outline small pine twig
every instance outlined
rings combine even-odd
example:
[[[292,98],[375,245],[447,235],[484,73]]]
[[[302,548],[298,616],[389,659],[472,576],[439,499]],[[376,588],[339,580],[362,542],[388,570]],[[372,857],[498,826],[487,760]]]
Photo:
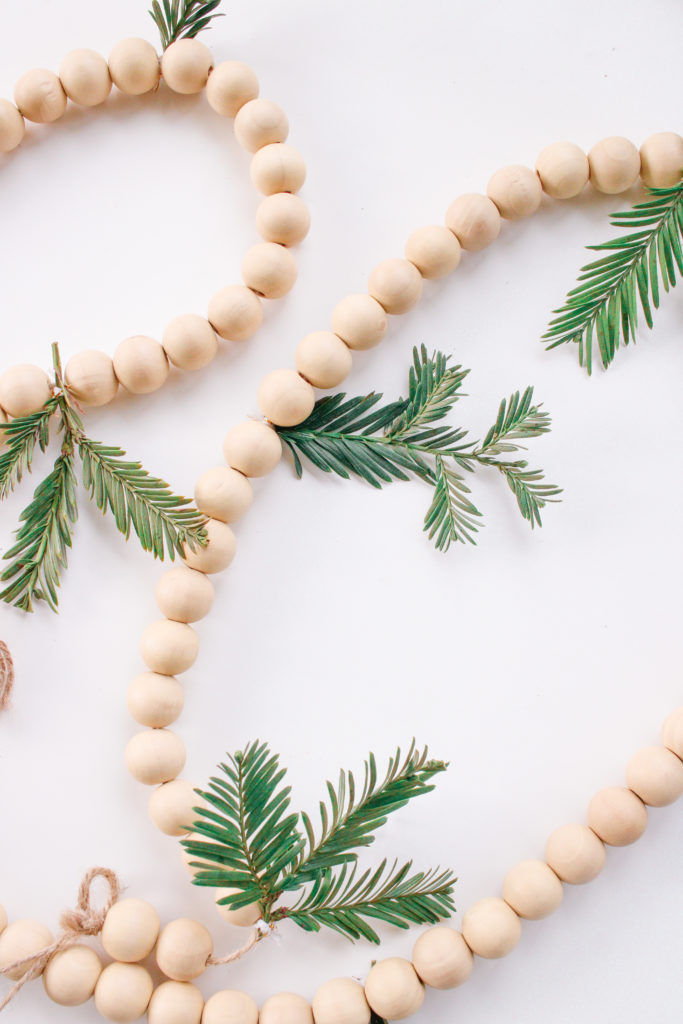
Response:
[[[148,12],[154,21],[160,33],[162,46],[164,51],[174,42],[181,38],[193,38],[209,27],[213,20],[224,15],[216,11],[222,0],[160,0],[153,0],[151,10]]]
[[[36,446],[44,453],[49,442],[49,429],[50,421],[57,408],[57,398],[53,396],[42,409],[22,417],[18,417],[1,427],[2,434],[6,445],[6,450],[0,454],[0,500],[4,499],[21,480],[25,472],[30,472],[32,460]]]

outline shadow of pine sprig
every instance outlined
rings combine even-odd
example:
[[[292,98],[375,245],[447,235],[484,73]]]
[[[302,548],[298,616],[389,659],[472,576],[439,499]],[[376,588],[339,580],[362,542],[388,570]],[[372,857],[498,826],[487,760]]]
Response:
[[[162,0],[161,4],[157,0],[153,0],[152,7],[149,12],[159,31],[164,52],[174,42],[181,38],[193,38],[208,27],[215,18],[225,16],[216,11],[222,0]]]
[[[381,405],[383,394],[376,393],[348,399],[344,392],[318,400],[309,418],[296,427],[276,428],[281,438],[292,453],[296,475],[303,476],[302,456],[322,471],[348,479],[353,474],[377,488],[396,480],[405,481],[416,477],[433,486],[433,497],[424,521],[424,529],[439,551],[446,551],[454,541],[475,544],[474,534],[479,530],[481,513],[471,500],[465,475],[479,468],[491,468],[502,474],[516,498],[519,510],[532,527],[541,525],[541,511],[548,502],[557,501],[561,490],[554,485],[545,483],[542,471],[529,469],[527,460],[507,457],[523,449],[522,442],[550,431],[550,415],[533,403],[533,387],[501,401],[496,420],[481,443],[465,440],[468,430],[437,423],[446,417],[462,395],[460,388],[470,370],[448,365],[450,357],[438,351],[430,357],[425,346],[414,349],[407,398]]]
[[[363,785],[359,791],[353,773],[341,770],[336,786],[327,781],[327,802],[320,802],[320,824],[318,832],[307,814],[290,812],[291,787],[282,785],[287,773],[265,743],[256,741],[218,767],[222,775],[212,778],[206,791],[196,790],[207,806],[193,808],[198,817],[191,827],[193,835],[181,843],[193,859],[194,885],[232,890],[218,901],[233,910],[256,903],[265,923],[289,920],[305,931],[317,932],[326,927],[354,941],[363,938],[375,944],[380,940],[370,921],[377,920],[401,928],[443,920],[454,911],[452,894],[455,878],[450,870],[412,871],[412,862],[384,861],[375,869],[359,869],[357,850],[370,846],[390,815],[417,797],[433,791],[433,778],[448,767],[444,762],[428,759],[428,750],[417,751],[414,741],[404,759],[398,749],[384,776],[378,776],[375,756],[371,753],[365,763]]]

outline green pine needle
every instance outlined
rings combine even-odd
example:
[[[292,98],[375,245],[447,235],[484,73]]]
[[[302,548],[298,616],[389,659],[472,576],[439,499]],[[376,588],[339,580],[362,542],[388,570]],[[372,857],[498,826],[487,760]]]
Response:
[[[24,473],[31,470],[31,464],[36,445],[38,445],[41,451],[45,451],[49,441],[49,430],[50,420],[57,408],[58,398],[52,397],[44,407],[36,412],[12,420],[0,428],[7,448],[0,455],[0,500],[4,499],[21,480]]]
[[[161,4],[157,0],[153,0],[152,8],[149,12],[160,32],[162,47],[164,51],[174,42],[181,38],[193,38],[208,27],[214,19],[225,15],[216,11],[222,0],[162,0]]]
[[[446,551],[452,542],[476,544],[473,534],[479,531],[476,519],[481,517],[481,513],[467,496],[470,492],[461,474],[454,468],[448,465],[443,457],[437,456],[435,460],[435,487],[433,499],[425,518],[424,531],[428,533],[429,539],[434,541],[437,550]]]

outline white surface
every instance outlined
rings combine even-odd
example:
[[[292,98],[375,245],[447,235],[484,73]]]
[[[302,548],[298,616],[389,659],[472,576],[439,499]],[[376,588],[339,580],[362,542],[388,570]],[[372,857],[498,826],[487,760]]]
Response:
[[[553,433],[534,444],[530,459],[566,488],[564,504],[547,509],[544,531],[529,532],[502,480],[476,478],[473,492],[487,516],[478,547],[438,555],[419,532],[430,494],[419,482],[383,491],[309,474],[297,484],[286,464],[260,485],[254,511],[239,528],[239,557],[219,586],[214,614],[200,626],[202,655],[187,680],[187,709],[178,727],[189,749],[188,777],[205,781],[218,759],[256,736],[270,740],[290,768],[296,804],[314,810],[324,782],[342,765],[359,767],[370,746],[382,760],[414,734],[452,764],[434,794],[396,816],[364,859],[374,864],[383,854],[454,867],[458,908],[498,891],[507,867],[539,853],[551,828],[580,817],[595,789],[622,782],[624,764],[636,747],[656,741],[662,717],[681,702],[680,641],[682,288],[665,300],[654,333],[589,382],[571,350],[547,354],[537,339],[585,258],[583,244],[605,237],[606,213],[627,201],[587,195],[577,203],[548,205],[530,222],[507,227],[492,250],[466,259],[451,281],[428,288],[419,310],[395,322],[384,346],[358,358],[347,388],[401,394],[413,344],[444,348],[473,370],[457,417],[478,435],[490,424],[501,396],[532,382],[554,417]],[[421,223],[439,222],[449,201],[462,191],[482,188],[498,165],[532,161],[543,144],[568,137],[587,148],[604,135],[623,133],[639,142],[655,130],[680,130],[680,6],[672,2],[483,3],[233,0],[207,39],[218,59],[243,58],[260,74],[262,94],[283,103],[310,171],[304,193],[315,227],[299,251],[300,281],[291,297],[268,308],[266,328],[243,347],[226,345],[209,371],[176,376],[153,398],[121,402],[88,418],[93,434],[124,446],[186,493],[201,470],[220,462],[222,434],[237,418],[256,411],[255,388],[264,371],[289,362],[301,334],[327,325],[332,305],[349,290],[361,290],[376,260],[400,253],[405,237]],[[58,338],[65,358],[85,346],[113,349],[129,333],[159,334],[169,317],[205,308],[212,291],[238,277],[242,253],[256,238],[248,158],[202,99],[172,97],[165,91],[139,102],[117,98],[99,112],[74,112],[0,163],[2,365],[30,359],[48,366],[50,342]],[[136,645],[142,625],[157,616],[152,590],[160,569],[83,500],[59,618],[42,609],[29,619],[2,606],[0,628],[17,658],[15,709],[0,722],[0,898],[13,918],[34,915],[54,926],[88,866],[104,862],[168,918],[197,915],[212,926],[219,952],[237,945],[242,934],[221,926],[205,894],[189,886],[173,841],[156,833],[146,814],[146,793],[122,769],[122,750],[133,729],[123,702],[128,681],[141,667]],[[609,852],[605,874],[588,887],[571,889],[554,919],[525,926],[521,947],[505,962],[479,964],[472,980],[455,994],[429,993],[415,1024],[678,1022],[683,994],[680,860],[683,818],[680,806],[651,813],[651,828],[636,848]],[[122,36],[155,33],[140,0],[25,0],[2,11],[0,95],[31,65],[54,67],[73,46],[107,50]],[[205,977],[206,991],[243,986],[260,1001],[283,987],[310,995],[330,975],[365,973],[376,950],[281,927],[282,944],[267,943],[234,969]],[[10,1009],[7,1019],[38,1024],[61,1017],[36,984]],[[32,487],[30,480],[2,509],[3,546]],[[388,933],[380,955],[409,955],[414,935]],[[73,1022],[95,1020],[93,1004],[70,1013]]]

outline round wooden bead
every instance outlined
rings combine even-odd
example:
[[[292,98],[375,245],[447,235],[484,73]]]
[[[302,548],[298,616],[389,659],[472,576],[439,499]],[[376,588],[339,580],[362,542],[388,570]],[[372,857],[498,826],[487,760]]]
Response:
[[[502,217],[509,220],[516,220],[532,214],[539,208],[542,197],[542,187],[538,175],[530,169],[522,165],[510,165],[502,168],[493,175],[487,186],[487,193],[498,209]]]
[[[199,647],[198,635],[188,624],[167,619],[160,619],[148,626],[143,633],[140,643],[140,651],[146,664],[152,671],[165,675],[175,675],[183,672],[190,668],[197,658]]]
[[[556,829],[550,836],[546,845],[546,859],[548,864],[562,881],[572,884],[584,884],[596,878],[604,866],[606,858],[604,845],[587,825],[569,824]]]
[[[345,343],[350,348],[356,350],[367,350],[378,344],[386,333],[388,322],[386,312],[377,300],[366,294],[357,294],[347,296],[336,305],[332,313],[332,329]]]
[[[100,407],[112,401],[118,391],[119,383],[115,373],[112,358],[105,353],[97,350],[85,350],[70,359],[65,368],[65,380],[73,395],[81,405],[93,407]]]
[[[236,990],[223,990],[216,993],[207,1000],[202,1018],[202,1024],[258,1024],[259,1017],[258,1006],[251,997],[244,993]]]
[[[144,94],[156,88],[159,82],[161,71],[159,59],[154,46],[144,39],[131,37],[123,40],[116,44],[109,55],[108,65],[111,78],[115,86],[124,94],[136,96]]]
[[[213,63],[212,54],[206,45],[196,38],[181,38],[170,45],[164,52],[161,63],[162,75],[169,88],[178,93],[186,95],[200,93],[206,86]]]
[[[539,177],[544,191],[553,198],[558,199],[572,198],[580,194],[588,182],[590,170],[587,155],[574,143],[562,141],[549,145],[542,150],[536,161],[536,171]]]
[[[160,932],[160,921],[158,913],[152,905],[142,899],[134,898],[119,899],[106,914],[101,936],[102,945],[109,956],[118,961],[129,963],[135,963],[144,959],[152,952]]]
[[[59,71],[59,78],[69,99],[81,106],[91,107],[104,103],[113,87],[107,62],[101,55],[91,49],[76,49],[65,56]]]
[[[282,453],[281,442],[276,432],[267,424],[254,420],[247,420],[238,424],[229,431],[224,440],[223,449],[226,462],[247,477],[262,477],[273,471],[280,461]]]
[[[457,266],[461,257],[461,247],[456,237],[448,228],[440,225],[429,225],[417,229],[408,238],[405,249],[405,257],[417,267],[423,278],[436,279],[451,273]]]
[[[496,205],[486,196],[475,193],[467,193],[458,197],[449,207],[446,213],[446,225],[455,235],[463,249],[470,251],[478,251],[489,245],[498,237],[501,227],[501,217]]]
[[[14,104],[4,98],[0,98],[0,152],[5,153],[12,151],[21,143],[25,134],[25,123],[23,117]]]
[[[193,314],[184,314],[172,320],[166,328],[162,337],[162,346],[171,363],[183,370],[197,370],[206,366],[215,358],[218,350],[218,340],[212,327],[206,318]]]
[[[314,1024],[311,1006],[302,996],[294,993],[285,992],[276,994],[268,999],[261,1008],[258,1020],[260,1024]]]
[[[626,774],[627,785],[646,805],[658,807],[666,806],[676,801],[683,793],[683,762],[670,750],[663,746],[658,747],[652,746],[640,750],[629,761]]]
[[[121,963],[114,962],[104,968],[95,988],[95,1006],[101,1016],[115,1024],[131,1024],[139,1019],[146,1011],[154,988],[152,979],[148,971],[139,964]]]
[[[300,190],[306,180],[306,165],[300,152],[291,146],[284,143],[272,143],[264,146],[256,152],[251,161],[250,172],[252,181],[257,190],[267,196],[279,193],[294,193]]]
[[[370,1007],[378,1016],[392,1020],[399,1020],[409,1017],[419,1009],[424,1000],[425,990],[412,964],[404,958],[391,957],[374,964],[369,971],[365,984],[365,994]]]
[[[202,994],[198,988],[190,983],[174,981],[165,981],[155,989],[149,1004],[147,1020],[149,1024],[201,1024],[204,1001]]]
[[[503,898],[519,917],[532,920],[538,920],[546,917],[558,908],[563,898],[563,888],[560,879],[545,862],[538,860],[526,860],[513,867],[506,875],[503,883],[502,894]]]
[[[238,890],[226,888],[215,889],[215,899],[216,907],[221,916],[230,924],[237,927],[249,927],[255,925],[261,918],[263,912],[261,906],[257,903],[253,903],[246,906],[235,909],[231,909],[226,905],[221,905],[219,901],[231,895],[234,895]]]
[[[205,575],[184,565],[180,565],[169,570],[160,578],[155,593],[157,604],[166,618],[183,623],[195,622],[205,617],[212,608],[214,597],[214,587]]]
[[[235,134],[242,147],[248,151],[253,153],[265,146],[276,143],[282,143],[286,141],[289,131],[288,120],[283,110],[274,101],[258,98],[249,101],[242,106],[236,115],[234,125]]]
[[[230,524],[242,518],[252,505],[254,495],[252,486],[243,474],[225,465],[207,470],[199,479],[195,487],[194,497],[197,507],[204,515]]]
[[[6,910],[3,906],[0,905],[0,935],[3,933],[7,926],[8,922],[8,918]]]
[[[271,372],[264,377],[259,387],[257,397],[260,408],[268,420],[278,426],[293,426],[304,421],[312,412],[315,402],[314,388],[294,370],[280,369]]]
[[[641,167],[640,173],[644,183],[650,187],[664,188],[673,186],[679,182],[683,171],[683,137],[674,132],[664,132],[652,135],[643,143],[640,149]]]
[[[4,969],[9,964],[34,954],[51,945],[54,941],[51,931],[41,923],[30,919],[20,919],[6,926],[0,935],[0,969]],[[14,981],[18,980],[24,975],[31,965],[18,967],[6,973],[6,977]]]
[[[174,677],[151,672],[138,675],[132,682],[127,692],[127,707],[131,715],[139,724],[154,729],[163,728],[173,723],[181,714],[184,704],[184,691],[182,686]]]
[[[28,364],[18,364],[5,371],[0,377],[0,405],[9,417],[20,417],[36,411],[43,407],[51,396],[51,386],[47,375],[41,368]]]
[[[16,105],[23,117],[35,123],[51,123],[57,120],[64,114],[67,104],[67,97],[59,78],[53,72],[42,68],[29,71],[20,77],[15,86],[14,97]]]
[[[422,294],[423,280],[419,270],[407,260],[395,258],[380,262],[370,274],[368,290],[371,296],[376,299],[387,313],[396,315],[406,313],[417,304]]]
[[[298,276],[298,270],[295,258],[287,248],[271,242],[262,242],[251,247],[244,256],[242,267],[242,274],[245,284],[256,293],[270,299],[282,297],[292,289]]]
[[[92,997],[98,980],[102,971],[102,963],[94,949],[84,945],[76,945],[58,952],[50,959],[43,973],[42,980],[47,995],[54,1002],[60,1005],[72,1007],[85,1003]]]
[[[636,147],[626,138],[616,136],[604,139],[594,145],[588,154],[591,182],[598,191],[608,194],[617,194],[625,191],[635,184],[640,172],[640,155]]]
[[[235,60],[230,60],[218,64],[211,72],[207,85],[207,99],[211,107],[221,116],[234,117],[244,104],[258,97],[259,91],[259,84],[257,76],[246,64]]]
[[[260,299],[251,289],[243,285],[229,285],[218,292],[210,299],[208,318],[212,326],[223,339],[234,341],[243,341],[252,336],[263,321],[263,307]]]
[[[152,821],[162,833],[172,836],[183,836],[189,833],[197,816],[194,808],[204,803],[196,793],[194,785],[187,780],[177,778],[164,784],[152,792],[149,802],[149,812]]]
[[[208,519],[205,525],[208,541],[204,548],[197,547],[193,552],[186,544],[184,552],[184,561],[190,567],[203,573],[212,574],[222,572],[230,565],[234,558],[236,549],[236,537],[228,525],[214,519]]]
[[[413,948],[412,963],[422,982],[430,987],[442,990],[454,988],[468,980],[473,970],[474,962],[473,954],[459,931],[445,926],[436,926],[429,929],[419,937]]]
[[[371,1017],[371,1011],[366,999],[363,986],[351,978],[335,978],[326,982],[316,991],[312,1003],[313,1018],[316,1024],[369,1024]]]
[[[176,778],[183,769],[186,759],[185,747],[179,736],[167,729],[149,729],[133,736],[128,743],[125,752],[125,761],[127,769],[136,780],[146,785],[158,785]]]
[[[628,788],[611,787],[599,791],[590,802],[587,814],[588,825],[604,843],[613,846],[626,846],[636,841],[646,830],[648,819],[647,809],[641,800]]]
[[[121,342],[114,354],[113,360],[114,370],[119,382],[132,394],[149,394],[159,389],[165,382],[169,372],[168,360],[161,344],[150,337],[138,335],[127,338]]]
[[[192,981],[203,973],[206,967],[206,961],[213,953],[213,943],[210,933],[201,923],[182,917],[171,922],[162,929],[156,948],[156,957],[159,968],[169,979],[177,981]]]
[[[305,336],[297,346],[295,358],[298,373],[315,387],[326,389],[338,386],[348,375],[352,368],[352,355],[348,346],[334,333],[327,331],[316,331]]]
[[[493,897],[480,900],[467,910],[463,917],[462,930],[463,937],[473,953],[483,958],[490,959],[502,958],[514,950],[521,937],[521,923],[519,917],[503,899]]]
[[[676,710],[666,719],[662,728],[662,736],[663,744],[680,758],[683,759],[683,707]]]
[[[296,245],[306,237],[310,228],[311,218],[307,206],[301,198],[288,192],[277,192],[266,196],[257,209],[256,218],[257,231],[264,240],[286,246]]]

